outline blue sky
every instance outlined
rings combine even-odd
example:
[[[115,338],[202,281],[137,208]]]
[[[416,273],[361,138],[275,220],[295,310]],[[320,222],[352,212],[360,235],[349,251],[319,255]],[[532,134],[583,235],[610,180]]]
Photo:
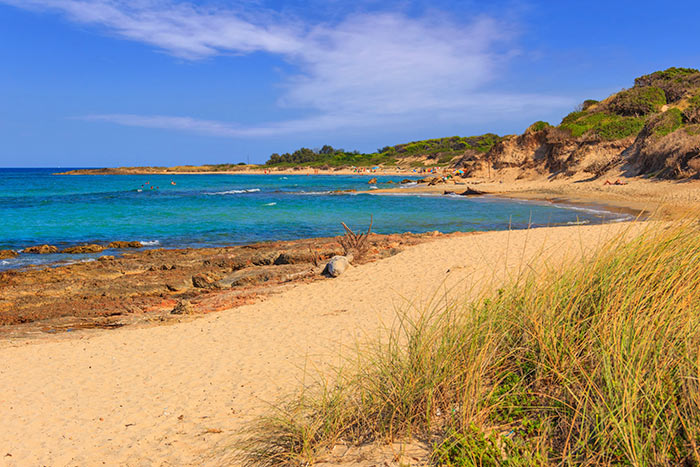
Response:
[[[109,0],[0,0],[0,167],[162,165],[265,161],[270,153],[326,145],[369,152],[383,146],[425,138],[493,132],[501,134],[520,133],[536,119],[556,123],[584,98],[602,98],[632,84],[634,77],[671,66],[700,67],[700,41],[696,38],[700,13],[694,1],[665,4],[625,1],[417,1],[369,0],[245,1]]]

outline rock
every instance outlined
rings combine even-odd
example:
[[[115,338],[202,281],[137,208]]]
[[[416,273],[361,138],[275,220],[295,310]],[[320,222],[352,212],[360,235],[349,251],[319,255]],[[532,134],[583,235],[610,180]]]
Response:
[[[191,314],[195,311],[191,304],[188,300],[180,300],[175,306],[170,313],[178,315],[185,314]]]
[[[375,177],[372,178],[366,183],[371,184],[376,184],[377,182],[377,178]]]
[[[33,246],[23,249],[24,253],[35,254],[49,254],[58,252],[58,248],[54,246],[45,244],[43,245]]]
[[[461,196],[473,196],[486,194],[487,193],[479,190],[476,190],[469,187],[463,192],[458,194]]]
[[[115,258],[115,256],[107,255],[105,255],[98,258],[98,261],[105,262],[116,259]]]
[[[400,184],[405,184],[414,183],[414,181],[409,179],[404,179],[400,181]]]
[[[350,266],[350,262],[347,257],[343,256],[334,256],[327,264],[324,272],[332,277],[337,277],[347,270]]]
[[[442,178],[437,177],[434,177],[429,181],[428,185],[431,186],[441,183],[445,183],[445,180]]]
[[[394,184],[396,183],[392,180],[390,180],[385,183],[389,184]]]
[[[18,254],[18,253],[12,250],[0,250],[0,259],[4,259],[16,257]]]
[[[138,241],[116,241],[109,243],[108,248],[113,249],[139,248],[143,247],[142,243]]]
[[[259,253],[255,255],[251,258],[251,263],[256,266],[271,265],[275,262],[278,257],[277,252],[267,252]]]
[[[166,287],[169,291],[174,292],[178,292],[189,289],[190,284],[191,283],[185,280],[181,280],[177,282],[169,282],[165,284]]]
[[[192,276],[192,283],[194,287],[199,288],[219,288],[221,287],[217,284],[218,278],[206,274],[200,273]]]
[[[106,249],[105,247],[100,245],[94,244],[85,244],[87,245],[82,245],[66,248],[61,251],[61,253],[74,254],[97,253],[102,251]]]

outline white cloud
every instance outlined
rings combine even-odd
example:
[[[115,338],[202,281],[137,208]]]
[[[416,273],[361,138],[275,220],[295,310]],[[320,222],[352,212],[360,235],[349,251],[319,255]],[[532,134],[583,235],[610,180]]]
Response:
[[[61,12],[73,21],[98,26],[117,36],[145,43],[184,59],[196,60],[223,54],[241,54],[259,51],[279,55],[299,69],[285,80],[279,105],[314,112],[315,117],[250,126],[184,117],[111,114],[89,116],[90,120],[107,121],[123,125],[173,129],[227,137],[254,137],[295,132],[313,132],[379,125],[414,124],[433,121],[437,115],[446,115],[465,123],[526,111],[539,111],[570,106],[570,100],[547,96],[489,93],[484,91],[507,61],[509,51],[497,52],[512,39],[508,25],[487,16],[474,17],[468,24],[457,24],[445,16],[434,14],[416,18],[396,12],[354,14],[333,23],[309,25],[266,11],[221,9],[165,0],[0,0],[4,3],[26,8]]]

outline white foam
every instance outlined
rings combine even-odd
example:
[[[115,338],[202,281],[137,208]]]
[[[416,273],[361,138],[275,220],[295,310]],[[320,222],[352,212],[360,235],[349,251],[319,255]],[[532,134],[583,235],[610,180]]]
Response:
[[[0,265],[8,265],[11,263],[8,261],[4,260],[0,260]]]
[[[236,194],[251,193],[260,191],[260,189],[256,188],[252,188],[254,189],[233,190],[219,192],[203,193],[206,195],[219,195]]]
[[[269,203],[263,205],[265,206],[274,206],[278,203],[274,202]]]
[[[151,240],[153,241],[140,241],[140,243],[144,246],[151,246],[160,245],[160,241],[156,240]]]

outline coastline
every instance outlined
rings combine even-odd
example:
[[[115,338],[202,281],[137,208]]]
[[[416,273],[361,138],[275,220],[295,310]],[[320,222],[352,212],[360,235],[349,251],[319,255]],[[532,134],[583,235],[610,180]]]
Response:
[[[362,192],[372,194],[393,193],[438,194],[470,187],[479,189],[494,197],[543,201],[580,206],[592,205],[627,214],[637,215],[642,213],[646,215],[658,214],[664,217],[674,217],[696,210],[700,203],[700,180],[692,179],[676,180],[656,179],[644,177],[625,177],[622,172],[607,174],[607,178],[595,178],[583,173],[568,177],[543,176],[520,179],[517,171],[506,170],[489,178],[461,178],[453,179],[444,184],[403,187],[380,187]],[[306,167],[259,169],[247,167],[236,171],[174,171],[143,168],[87,169],[60,173],[59,175],[241,175],[316,175],[331,176],[335,175],[372,177],[379,176],[414,177],[429,177],[433,175],[400,168],[382,167],[378,170],[359,173],[351,169],[325,170]],[[605,185],[606,180],[623,180],[624,185]]]
[[[325,371],[343,354],[350,352],[356,342],[375,335],[393,324],[397,308],[415,312],[430,306],[430,296],[435,297],[434,307],[453,299],[464,299],[517,276],[524,270],[555,267],[563,261],[593,252],[610,238],[623,232],[633,234],[645,224],[620,223],[598,225],[557,227],[443,237],[415,245],[382,260],[355,266],[338,278],[304,283],[295,283],[269,298],[167,326],[129,327],[99,332],[70,334],[61,339],[0,340],[4,356],[0,392],[10,404],[0,404],[0,420],[8,429],[0,433],[0,442],[12,466],[30,463],[59,464],[88,464],[98,460],[113,463],[137,463],[146,459],[151,463],[220,465],[231,454],[230,443],[246,426],[303,379]],[[418,282],[415,272],[421,270]]]

